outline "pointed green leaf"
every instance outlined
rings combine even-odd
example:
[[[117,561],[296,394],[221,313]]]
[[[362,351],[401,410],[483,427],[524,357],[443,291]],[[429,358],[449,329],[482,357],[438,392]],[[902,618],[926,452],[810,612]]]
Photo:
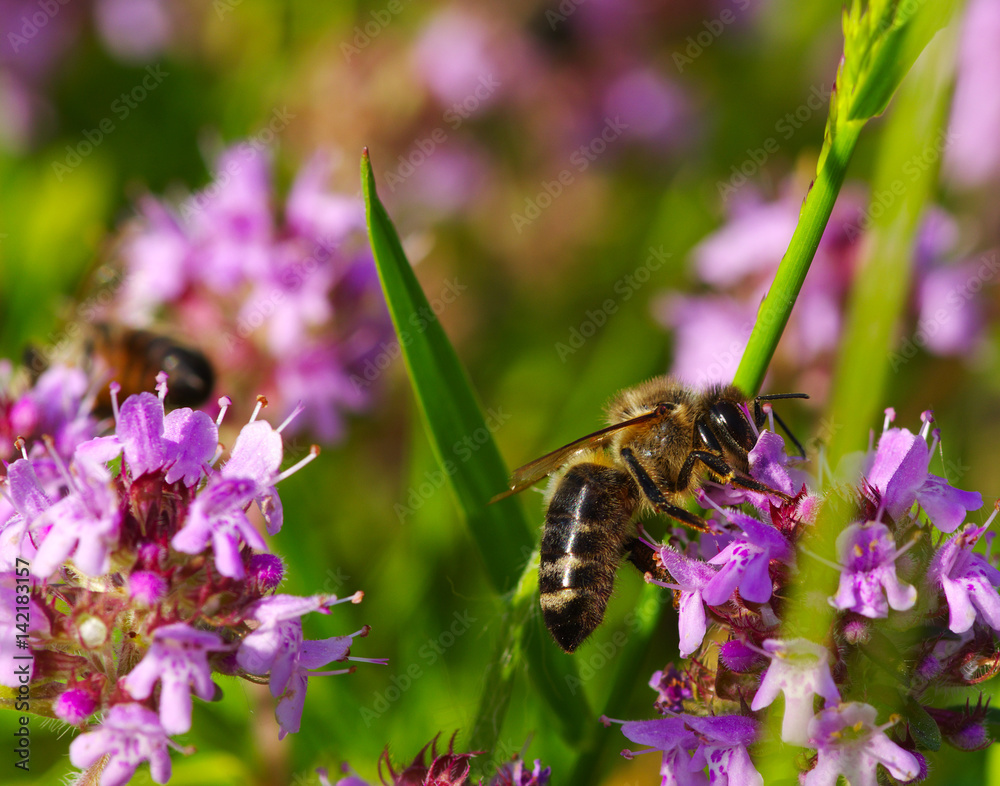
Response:
[[[507,487],[508,473],[491,434],[501,424],[495,416],[488,424],[473,392],[470,381],[442,327],[435,316],[404,253],[393,224],[377,196],[370,162],[366,151],[361,171],[371,243],[384,293],[434,454],[447,477],[484,559],[491,580],[499,593],[513,589],[535,542],[519,504],[512,497],[490,506],[489,500]],[[473,452],[466,446],[471,439],[479,449]]]
[[[498,736],[519,665],[527,660],[530,675],[554,713],[562,722],[562,733],[570,742],[578,740],[595,718],[582,691],[573,693],[568,686],[580,683],[575,663],[546,640],[545,646],[525,648],[522,641],[531,626],[525,624],[537,599],[537,554],[533,568],[528,558],[534,553],[535,537],[517,500],[509,497],[491,506],[490,498],[507,488],[508,474],[492,435],[503,413],[485,418],[462,365],[427,300],[404,253],[397,232],[376,193],[373,170],[366,150],[360,166],[370,240],[381,283],[432,449],[456,497],[497,592],[508,593],[511,617],[498,644],[505,661],[487,672],[487,682],[481,706],[489,715],[489,735]],[[490,749],[485,732],[477,731],[475,737]],[[471,451],[466,446],[471,438],[479,449]]]

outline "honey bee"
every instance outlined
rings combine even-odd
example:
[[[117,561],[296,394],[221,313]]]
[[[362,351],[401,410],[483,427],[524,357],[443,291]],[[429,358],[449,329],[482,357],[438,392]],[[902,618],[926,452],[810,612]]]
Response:
[[[166,402],[169,407],[196,407],[206,401],[212,393],[215,377],[213,367],[204,354],[197,350],[179,343],[170,336],[146,330],[129,328],[109,323],[100,322],[88,325],[85,331],[79,331],[83,336],[81,344],[76,344],[85,359],[81,365],[109,381],[117,381],[121,386],[121,397],[155,390],[157,374],[164,370],[168,376],[168,391]],[[43,358],[36,349],[28,348],[24,364],[36,374],[45,369],[50,358]],[[104,414],[111,413],[111,401],[108,386],[103,384],[95,403],[95,411]]]
[[[702,391],[691,390],[670,377],[660,376],[620,393],[607,406],[609,426],[568,444],[520,468],[512,474],[508,490],[494,497],[494,502],[531,486],[552,473],[553,477],[546,494],[547,509],[540,550],[540,603],[546,627],[563,650],[571,654],[602,622],[618,566],[630,543],[630,524],[637,511],[656,511],[698,530],[705,531],[708,522],[678,504],[708,481],[729,484],[788,500],[788,496],[749,477],[749,454],[766,419],[760,402],[777,399],[807,397],[804,393],[760,396],[750,401],[734,385],[714,386]],[[752,419],[747,416],[752,403]]]

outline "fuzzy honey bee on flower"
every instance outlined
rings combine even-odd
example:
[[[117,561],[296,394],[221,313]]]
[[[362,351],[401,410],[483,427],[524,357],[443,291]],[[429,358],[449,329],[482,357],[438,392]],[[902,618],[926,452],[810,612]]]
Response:
[[[508,491],[494,497],[494,502],[531,486],[546,476],[554,475],[546,495],[547,509],[541,547],[540,587],[542,612],[547,627],[559,645],[570,654],[593,632],[603,619],[620,559],[629,551],[631,521],[638,511],[661,513],[699,531],[707,528],[706,520],[680,506],[685,499],[710,481],[787,500],[789,495],[751,477],[748,453],[753,449],[766,418],[761,402],[786,398],[806,398],[805,394],[778,394],[748,399],[736,386],[715,386],[702,391],[691,390],[670,377],[660,376],[622,392],[608,404],[608,426],[525,465],[513,473]]]

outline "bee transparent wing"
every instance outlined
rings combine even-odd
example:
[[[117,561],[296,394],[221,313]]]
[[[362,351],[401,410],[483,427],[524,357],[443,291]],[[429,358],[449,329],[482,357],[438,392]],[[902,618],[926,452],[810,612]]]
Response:
[[[623,422],[611,425],[578,439],[515,470],[511,476],[508,490],[496,495],[490,500],[491,504],[517,493],[533,485],[565,464],[573,455],[582,451],[604,447],[617,432],[625,428],[645,422],[655,417],[658,412],[652,411]]]

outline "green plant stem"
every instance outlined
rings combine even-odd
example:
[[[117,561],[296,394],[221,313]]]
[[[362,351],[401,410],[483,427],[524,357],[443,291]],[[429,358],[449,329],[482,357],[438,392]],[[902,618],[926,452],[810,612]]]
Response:
[[[822,155],[816,178],[806,196],[796,228],[770,288],[759,309],[758,316],[734,379],[734,384],[750,397],[759,393],[765,375],[814,257],[841,188],[864,121],[850,121],[840,126]]]
[[[833,468],[847,452],[864,448],[883,404],[895,335],[910,289],[912,261],[919,221],[935,185],[943,135],[953,70],[956,36],[953,27],[937,38],[900,89],[892,113],[882,133],[877,168],[873,181],[873,204],[882,204],[882,211],[871,217],[859,266],[863,272],[857,277],[850,303],[841,352],[836,369],[827,425],[833,431],[829,446],[829,464]],[[782,637],[828,641],[835,612],[825,600],[835,592],[839,573],[809,555],[816,554],[825,560],[836,561],[835,540],[844,525],[844,513],[852,504],[833,505],[837,487],[830,490],[816,522],[804,538],[804,552],[799,554],[799,579],[786,605]],[[780,710],[768,713],[769,738],[759,767],[767,782],[793,781],[799,768],[780,741]],[[853,500],[857,478],[847,478],[843,487]],[[914,165],[931,159],[936,163],[928,166]]]
[[[466,373],[450,341],[433,313],[406,257],[390,217],[378,198],[371,164],[366,149],[361,162],[361,176],[370,240],[382,286],[432,449],[458,503],[489,576],[502,602],[512,605],[497,644],[496,660],[485,671],[484,687],[474,728],[476,745],[485,750],[492,750],[501,730],[518,668],[527,663],[529,674],[559,724],[565,738],[575,744],[592,712],[582,691],[572,691],[569,686],[579,679],[575,662],[551,646],[524,646],[537,592],[537,564],[524,565],[534,546],[535,530],[529,526],[518,501],[511,498],[489,505],[490,498],[507,486],[507,471],[492,435],[492,429],[486,421]],[[479,448],[471,459],[455,448],[474,437]]]

